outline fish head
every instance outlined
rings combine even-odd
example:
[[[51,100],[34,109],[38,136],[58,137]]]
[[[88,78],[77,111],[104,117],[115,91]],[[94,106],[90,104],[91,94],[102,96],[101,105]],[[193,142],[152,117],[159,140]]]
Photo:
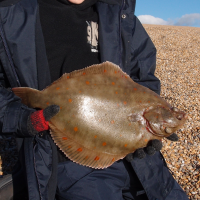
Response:
[[[187,118],[187,114],[177,108],[173,107],[174,108],[166,107],[155,107],[157,108],[148,109],[148,110],[144,112],[144,117],[146,120],[147,127],[146,128],[153,134],[157,136],[166,137],[170,136],[172,134],[177,130],[185,123]]]

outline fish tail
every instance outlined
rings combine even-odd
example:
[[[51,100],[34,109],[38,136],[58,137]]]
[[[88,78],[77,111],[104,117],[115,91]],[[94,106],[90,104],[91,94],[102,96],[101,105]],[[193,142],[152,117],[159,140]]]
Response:
[[[36,105],[38,101],[38,96],[42,96],[40,95],[40,91],[32,88],[26,87],[15,87],[17,88],[12,88],[12,90],[16,96],[20,97],[22,101],[22,103],[28,106],[29,107],[35,108],[38,106]]]

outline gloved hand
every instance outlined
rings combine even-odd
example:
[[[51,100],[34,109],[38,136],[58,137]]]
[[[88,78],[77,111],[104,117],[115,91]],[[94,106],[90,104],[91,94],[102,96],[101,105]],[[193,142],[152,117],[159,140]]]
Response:
[[[50,106],[49,106],[43,110],[36,111],[30,114],[27,121],[27,126],[28,132],[30,136],[34,136],[39,133],[39,132],[44,131],[49,129],[49,123],[48,121],[59,112],[60,108],[58,105],[52,105]]]
[[[156,140],[151,140],[147,145],[147,147],[138,149],[133,153],[131,153],[126,156],[126,160],[130,162],[135,158],[137,158],[141,159],[146,157],[146,152],[149,155],[153,155],[157,152],[155,151],[160,151],[162,148],[162,142],[160,140],[154,139]],[[169,140],[174,141],[178,141],[179,138],[178,138],[177,134],[173,133],[173,134],[166,138]]]

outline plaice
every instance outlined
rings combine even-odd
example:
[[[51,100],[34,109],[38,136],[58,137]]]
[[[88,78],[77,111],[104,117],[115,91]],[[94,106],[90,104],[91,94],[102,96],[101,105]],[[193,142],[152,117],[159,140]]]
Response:
[[[136,83],[125,73],[117,66],[109,62],[105,62],[98,65],[94,65],[84,69],[65,74],[59,79],[42,91],[29,88],[13,88],[13,92],[22,99],[22,103],[30,107],[43,109],[50,105],[60,105],[60,112],[50,120],[51,135],[54,141],[67,157],[73,161],[82,165],[98,169],[105,168],[111,165],[116,161],[123,158],[128,154],[141,147],[145,147],[150,140],[163,138],[169,136],[183,125],[186,120],[186,116],[184,112],[180,111],[176,108],[172,108],[167,102],[158,95],[147,88]]]

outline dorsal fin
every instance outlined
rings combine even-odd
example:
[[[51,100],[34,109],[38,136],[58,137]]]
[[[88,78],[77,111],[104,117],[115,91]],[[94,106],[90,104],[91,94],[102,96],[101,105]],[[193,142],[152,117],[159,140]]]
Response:
[[[76,70],[70,73],[66,73],[61,76],[61,78],[60,78],[51,84],[54,84],[58,82],[62,81],[62,79],[66,79],[83,76],[87,75],[98,74],[104,74],[108,76],[124,77],[131,80],[132,82],[132,79],[126,73],[122,71],[120,67],[112,63],[112,62],[107,61],[100,64],[96,64],[85,68],[84,69]]]

